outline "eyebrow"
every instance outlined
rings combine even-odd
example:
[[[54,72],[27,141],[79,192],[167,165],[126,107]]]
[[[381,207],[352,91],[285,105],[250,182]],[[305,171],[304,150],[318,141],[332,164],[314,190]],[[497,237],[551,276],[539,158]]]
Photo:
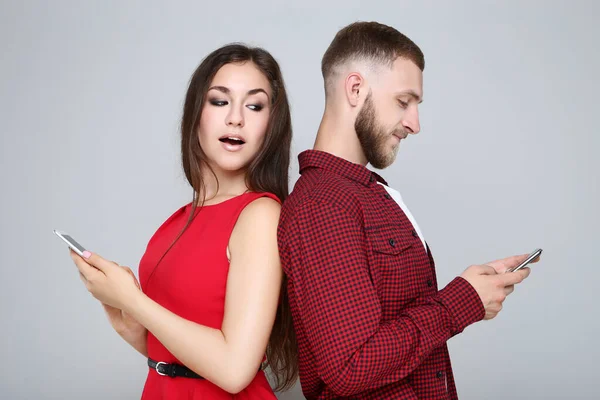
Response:
[[[412,90],[405,90],[407,91],[403,91],[396,93],[396,97],[403,96],[407,95],[415,99],[419,104],[423,102],[423,100],[417,93]]]
[[[223,93],[228,94],[231,92],[229,88],[222,86],[214,86],[209,88],[209,92],[211,90],[217,90]],[[247,92],[247,95],[252,95],[263,92],[269,99],[269,96],[265,90],[261,88],[255,88],[257,89],[252,89]]]

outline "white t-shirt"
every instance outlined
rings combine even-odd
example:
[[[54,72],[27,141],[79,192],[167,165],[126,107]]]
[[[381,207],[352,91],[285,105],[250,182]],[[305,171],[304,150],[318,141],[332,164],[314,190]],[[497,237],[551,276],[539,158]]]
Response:
[[[385,185],[380,182],[377,182],[385,188],[388,193],[395,201],[400,207],[403,211],[413,226],[420,238],[426,250],[427,250],[427,246],[421,231],[416,221],[408,208],[403,201],[400,193],[396,190],[389,187]]]

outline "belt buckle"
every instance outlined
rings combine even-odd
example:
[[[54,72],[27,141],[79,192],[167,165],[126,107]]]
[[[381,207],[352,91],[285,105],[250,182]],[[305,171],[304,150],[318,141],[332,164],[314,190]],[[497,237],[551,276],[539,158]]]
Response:
[[[160,361],[156,363],[155,369],[158,374],[162,376],[166,376],[168,375],[167,373],[163,373],[159,371],[159,366],[162,364],[167,365],[169,365],[165,362]]]

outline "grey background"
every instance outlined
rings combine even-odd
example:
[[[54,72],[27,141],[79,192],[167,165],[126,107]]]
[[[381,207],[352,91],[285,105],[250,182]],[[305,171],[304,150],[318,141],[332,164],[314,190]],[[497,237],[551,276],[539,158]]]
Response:
[[[377,20],[394,26],[415,40],[426,54],[425,100],[421,108],[422,133],[404,142],[397,162],[382,173],[402,194],[426,236],[437,262],[440,285],[444,285],[469,265],[544,247],[543,259],[509,299],[498,319],[472,325],[449,343],[461,399],[592,399],[600,395],[597,383],[600,326],[595,305],[599,275],[594,251],[598,237],[598,160],[592,156],[598,151],[598,27],[593,18],[600,14],[598,3],[581,1],[361,2],[344,0],[335,2],[309,1],[294,5],[275,2],[232,2],[86,1],[1,1],[0,6],[0,214],[0,399],[139,398],[147,371],[145,360],[113,332],[96,300],[87,294],[66,251],[51,229],[64,229],[92,250],[136,269],[151,233],[175,210],[192,196],[180,168],[177,129],[187,82],[194,68],[209,51],[235,39],[266,47],[280,61],[289,89],[295,131],[291,185],[297,178],[296,153],[312,146],[324,104],[319,60],[337,30],[353,20]],[[279,398],[301,399],[299,387]]]

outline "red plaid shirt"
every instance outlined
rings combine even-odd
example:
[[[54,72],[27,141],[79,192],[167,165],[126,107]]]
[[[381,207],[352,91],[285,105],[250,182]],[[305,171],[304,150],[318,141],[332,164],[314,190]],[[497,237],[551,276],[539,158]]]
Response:
[[[381,177],[362,166],[320,151],[310,150],[299,154],[301,176],[283,207],[278,235],[282,265],[288,277],[288,289],[299,349],[301,386],[305,396],[310,399],[356,398],[369,399],[458,399],[446,342],[469,325],[484,318],[484,308],[475,290],[464,279],[457,277],[442,290],[438,290],[433,259],[429,250],[425,248],[407,217],[378,181],[386,183]]]

